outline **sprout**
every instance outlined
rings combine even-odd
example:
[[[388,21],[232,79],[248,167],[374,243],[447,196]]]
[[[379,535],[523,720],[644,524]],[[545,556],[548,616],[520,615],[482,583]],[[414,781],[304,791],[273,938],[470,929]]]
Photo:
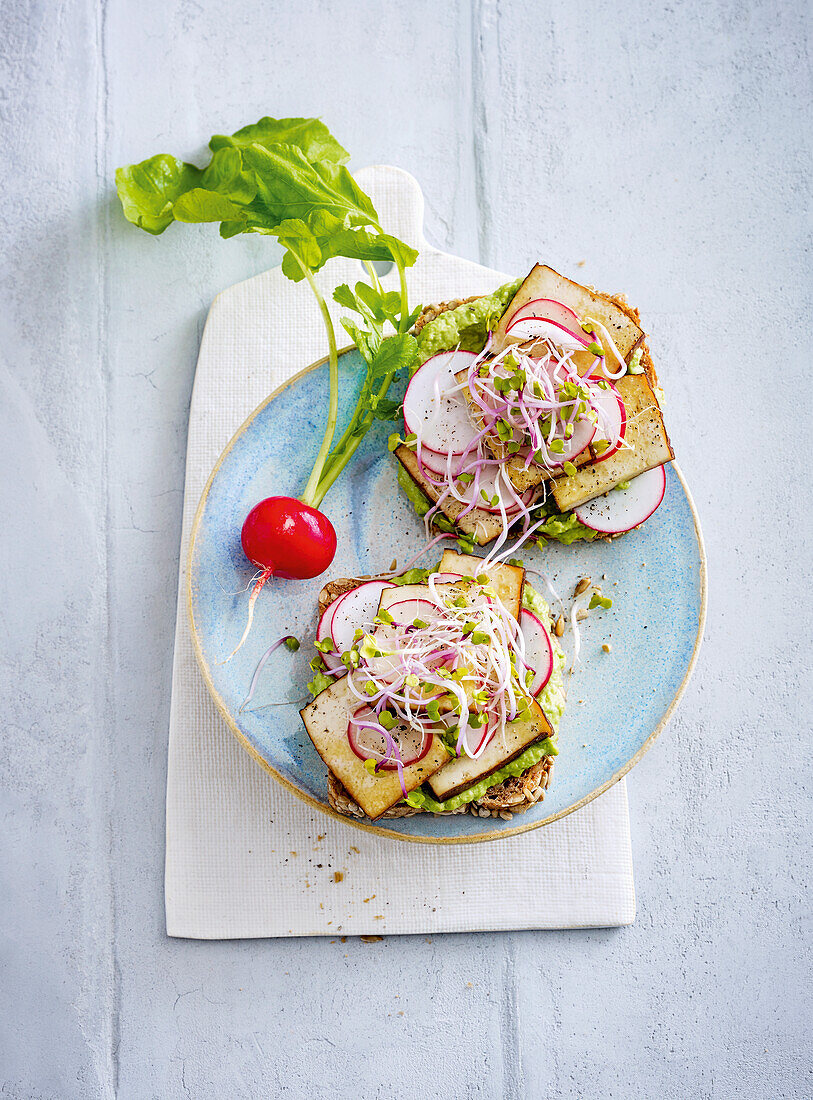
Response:
[[[474,582],[452,600],[436,587],[438,574],[429,574],[428,610],[410,623],[398,622],[396,609],[390,612],[393,622],[378,629],[386,632],[386,658],[382,662],[373,653],[382,651],[381,638],[366,636],[359,669],[348,677],[349,691],[369,707],[364,725],[381,733],[386,751],[375,767],[403,763],[397,726],[402,722],[411,729],[439,735],[458,755],[479,756],[527,704],[524,679],[516,672],[519,666],[525,671],[523,639],[516,621],[506,610],[490,586]]]
[[[260,676],[270,656],[282,645],[292,651],[300,649],[300,643],[294,636],[288,635],[279,639],[270,646],[261,657],[254,671],[248,692],[239,709],[238,714],[242,712],[254,696]],[[310,664],[313,671],[318,675],[326,667],[321,657],[313,659]]]

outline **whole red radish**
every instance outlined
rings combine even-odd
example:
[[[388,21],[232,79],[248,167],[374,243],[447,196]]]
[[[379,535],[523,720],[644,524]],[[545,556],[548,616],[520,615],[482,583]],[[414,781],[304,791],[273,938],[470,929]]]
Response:
[[[251,562],[271,575],[291,579],[306,579],[319,575],[329,567],[335,554],[337,543],[336,532],[328,518],[316,509],[296,499],[284,496],[272,496],[260,501],[249,513],[242,527],[241,541],[244,552]]]
[[[262,571],[253,587],[249,600],[246,628],[238,644],[226,660],[230,660],[241,647],[248,636],[252,626],[255,602],[266,581],[273,576],[289,579],[306,579],[319,575],[328,568],[334,557],[337,544],[336,532],[328,518],[319,511],[297,499],[284,496],[273,496],[264,499],[252,508],[244,522],[241,533],[242,547],[249,560]]]

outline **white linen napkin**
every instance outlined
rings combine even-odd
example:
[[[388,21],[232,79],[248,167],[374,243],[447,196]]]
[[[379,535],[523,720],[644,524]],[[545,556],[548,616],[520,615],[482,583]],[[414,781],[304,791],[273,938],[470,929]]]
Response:
[[[223,291],[212,305],[202,340],[190,411],[169,739],[165,883],[167,934],[202,939],[312,935],[371,935],[486,930],[568,928],[624,925],[634,920],[635,900],[626,789],[623,780],[583,809],[548,826],[504,840],[464,845],[415,844],[368,834],[323,814],[291,795],[249,757],[226,727],[207,691],[195,661],[187,613],[185,571],[191,525],[204,484],[222,449],[249,413],[285,379],[324,355],[324,330],[306,284],[294,285],[275,269]],[[434,249],[422,238],[423,198],[416,180],[397,168],[378,166],[358,173],[359,183],[371,196],[386,227],[421,251],[409,277],[412,300],[426,303],[490,291],[509,277]],[[361,277],[354,261],[332,261],[323,289]]]

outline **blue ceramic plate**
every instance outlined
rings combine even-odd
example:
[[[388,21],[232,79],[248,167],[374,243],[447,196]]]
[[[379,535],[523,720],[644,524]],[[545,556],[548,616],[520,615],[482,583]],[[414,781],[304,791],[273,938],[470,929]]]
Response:
[[[339,548],[330,572],[321,579],[268,583],[258,601],[254,630],[241,651],[228,664],[220,664],[241,636],[246,620],[247,595],[241,592],[254,572],[242,553],[239,536],[243,520],[254,503],[273,493],[298,496],[316,457],[328,395],[328,367],[322,362],[298,375],[261,405],[235,435],[218,462],[203,495],[193,528],[188,572],[190,617],[197,655],[206,683],[229,726],[259,763],[298,796],[330,814],[324,765],[309,741],[297,710],[305,704],[319,588],[330,577],[354,577],[386,570],[395,557],[403,565],[425,544],[424,528],[396,484],[396,463],[386,447],[393,424],[377,422],[322,505],[337,530]],[[567,602],[580,575],[590,574],[615,601],[611,611],[593,613],[583,625],[582,666],[573,677],[552,780],[544,801],[510,821],[461,815],[438,817],[423,815],[359,827],[399,838],[427,842],[467,842],[498,838],[543,825],[582,806],[618,780],[641,756],[663,727],[686,685],[699,649],[705,610],[705,564],[700,530],[690,495],[676,468],[670,466],[663,505],[642,528],[615,541],[531,549],[522,555],[528,566],[545,570]],[[348,351],[340,359],[340,424],[350,416],[364,372],[357,351]],[[239,713],[260,656],[275,639],[290,632],[303,642],[297,654],[282,647],[269,659],[250,707]]]

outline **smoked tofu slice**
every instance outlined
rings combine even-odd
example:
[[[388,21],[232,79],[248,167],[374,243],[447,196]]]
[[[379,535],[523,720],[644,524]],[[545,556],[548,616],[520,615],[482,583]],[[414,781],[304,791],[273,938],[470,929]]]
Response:
[[[448,550],[442,556],[439,568],[440,572],[456,573],[466,577],[475,578],[483,573],[487,573],[500,600],[508,612],[519,622],[525,575],[524,568],[500,563],[494,563],[487,566],[481,558],[471,555],[467,555]]]
[[[548,266],[537,264],[521,285],[494,331],[494,350],[499,351],[506,346],[505,335],[506,325],[517,310],[531,301],[542,298],[555,300],[569,307],[581,317],[589,316],[604,324],[613,339],[620,354],[627,360],[643,339],[644,333],[636,323],[612,300],[561,275]]]
[[[343,678],[324,690],[300,713],[311,741],[328,768],[341,782],[352,798],[370,819],[375,819],[404,798],[397,771],[382,771],[372,776],[349,745],[347,732],[350,715],[358,704],[356,698],[349,691],[347,678]],[[427,755],[421,760],[404,768],[402,777],[408,793],[423,783],[449,759],[449,754],[439,737],[433,737],[433,742]]]
[[[566,476],[563,468],[550,473],[533,462],[527,469],[524,460],[515,456],[508,459],[506,466],[508,476],[514,487],[519,494],[523,494],[528,490],[539,486],[548,479],[553,480]],[[594,460],[588,447],[582,453],[571,460],[574,466],[580,468]],[[488,437],[487,444],[497,458],[501,457],[502,451],[502,445]]]
[[[465,505],[448,496],[440,506],[441,511],[451,523],[478,545],[484,546],[499,536],[503,529],[502,519],[500,513],[491,513],[479,508],[474,508],[464,516],[460,517]],[[436,489],[426,479],[421,472],[414,452],[402,444],[394,452],[396,457],[418,487],[431,502],[436,503],[439,495]]]
[[[429,784],[436,798],[441,801],[452,797],[488,776],[518,756],[533,743],[547,737],[553,737],[552,727],[538,703],[534,699],[529,717],[507,724],[504,738],[498,733],[478,759],[471,759],[465,755],[451,760],[429,778]]]
[[[574,475],[557,479],[553,484],[552,493],[560,511],[568,511],[614,488],[619,482],[631,479],[644,472],[671,460],[674,456],[656,396],[646,375],[624,375],[616,384],[625,404],[627,423],[625,442],[629,445],[605,460],[582,468]]]

